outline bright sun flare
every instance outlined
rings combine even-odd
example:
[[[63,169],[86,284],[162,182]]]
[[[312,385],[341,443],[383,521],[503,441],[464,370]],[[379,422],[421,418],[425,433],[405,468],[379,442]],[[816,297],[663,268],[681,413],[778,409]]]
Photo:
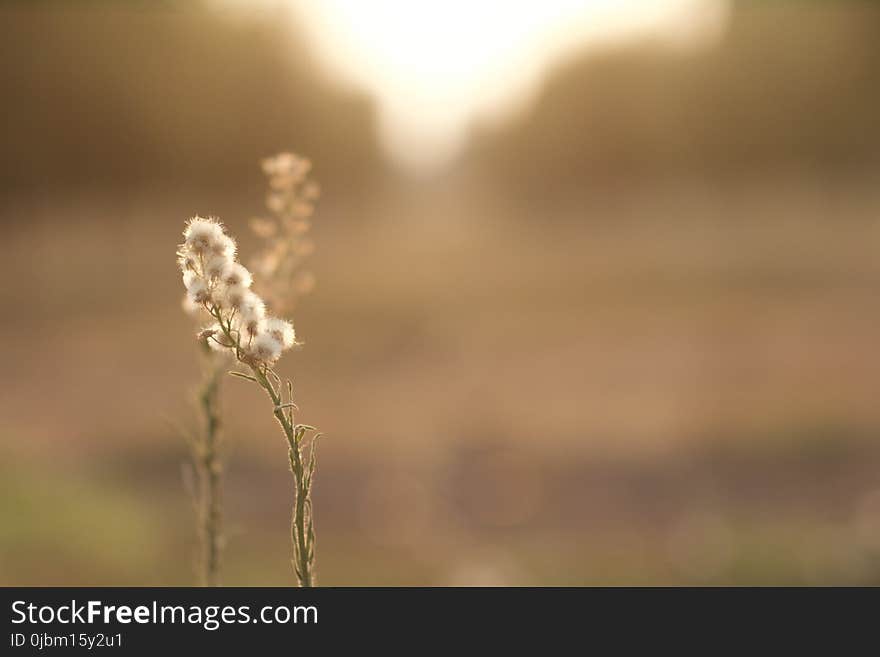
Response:
[[[449,163],[461,149],[472,120],[496,120],[523,107],[534,93],[547,67],[574,50],[643,35],[655,35],[683,45],[717,34],[726,14],[726,0],[287,0],[297,8],[320,58],[337,78],[373,93],[379,104],[381,141],[391,159],[411,172],[432,172]]]

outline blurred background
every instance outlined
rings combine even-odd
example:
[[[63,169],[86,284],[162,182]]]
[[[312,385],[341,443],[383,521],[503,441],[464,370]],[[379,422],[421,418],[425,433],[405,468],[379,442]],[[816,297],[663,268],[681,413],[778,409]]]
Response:
[[[0,3],[0,87],[3,91],[0,227],[3,372],[0,394],[0,584],[181,585],[195,583],[193,512],[181,474],[188,450],[174,425],[196,421],[189,399],[200,375],[192,321],[180,311],[182,288],[173,258],[185,218],[218,214],[252,251],[247,219],[264,211],[262,157],[287,149],[309,156],[323,191],[314,222],[316,289],[298,306],[294,321],[305,348],[280,362],[280,372],[294,378],[301,419],[325,431],[315,494],[319,581],[326,585],[880,584],[880,184],[880,6],[871,2],[751,2],[743,0],[328,1],[186,2],[21,0]],[[228,447],[226,584],[289,585],[290,476],[284,443],[257,388],[231,379],[224,389]]]

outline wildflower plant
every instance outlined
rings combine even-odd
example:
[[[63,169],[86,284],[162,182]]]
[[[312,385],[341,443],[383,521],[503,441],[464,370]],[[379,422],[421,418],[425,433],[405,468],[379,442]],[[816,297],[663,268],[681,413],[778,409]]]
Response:
[[[308,234],[315,203],[321,193],[318,184],[307,177],[311,168],[311,161],[291,153],[281,153],[262,161],[262,168],[267,177],[268,187],[266,202],[268,216],[253,218],[250,227],[263,242],[251,264],[253,274],[247,281],[277,313],[291,312],[299,297],[310,292],[314,285],[314,276],[303,268],[303,261],[314,251],[314,245]],[[225,454],[222,427],[221,399],[224,375],[234,361],[228,350],[216,350],[209,340],[200,340],[199,346],[202,375],[196,396],[201,429],[193,433],[185,432],[189,439],[195,476],[191,478],[200,546],[197,568],[203,585],[214,586],[219,585],[222,555],[224,548],[222,495]],[[213,257],[205,261],[205,276],[217,277],[229,258]],[[184,310],[199,320],[203,320],[204,309],[187,292],[183,302]]]
[[[293,475],[295,492],[291,528],[294,569],[300,586],[314,585],[315,541],[311,496],[316,463],[316,443],[318,436],[313,427],[295,423],[292,381],[281,378],[274,369],[282,354],[297,344],[293,324],[286,319],[271,316],[265,300],[253,290],[254,275],[238,261],[236,243],[217,219],[197,217],[188,220],[177,255],[188,303],[199,312],[208,323],[196,336],[203,348],[228,359],[236,369],[228,373],[259,385],[270,399],[273,413],[287,440],[289,465]]]

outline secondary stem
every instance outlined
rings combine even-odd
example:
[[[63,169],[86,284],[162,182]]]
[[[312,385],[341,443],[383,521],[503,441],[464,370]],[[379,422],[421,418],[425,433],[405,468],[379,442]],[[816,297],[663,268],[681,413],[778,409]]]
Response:
[[[219,408],[220,385],[223,370],[211,353],[204,353],[203,358],[204,377],[199,393],[199,401],[203,419],[203,433],[196,460],[199,477],[199,514],[202,554],[200,566],[202,585],[207,586],[218,586],[223,543],[222,528],[222,458],[220,450],[220,432],[221,426]]]

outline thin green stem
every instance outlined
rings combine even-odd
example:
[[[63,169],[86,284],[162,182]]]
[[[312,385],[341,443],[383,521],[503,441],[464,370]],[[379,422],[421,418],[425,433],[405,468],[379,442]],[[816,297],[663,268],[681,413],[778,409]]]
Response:
[[[296,495],[291,527],[292,540],[294,545],[294,566],[300,585],[304,587],[313,587],[313,559],[310,559],[311,543],[307,532],[311,522],[306,516],[309,492],[304,470],[301,445],[303,433],[297,430],[286,413],[281,397],[270,382],[266,372],[252,367],[259,384],[266,392],[272,401],[274,409],[273,413],[283,430],[289,446],[289,459],[291,470],[295,481]]]
[[[295,487],[295,499],[291,525],[291,534],[294,550],[293,565],[300,587],[310,587],[314,585],[315,536],[311,510],[311,486],[314,469],[314,443],[311,449],[308,468],[304,465],[303,442],[307,427],[294,424],[293,400],[285,401],[283,397],[285,386],[275,372],[268,367],[245,358],[229,321],[225,321],[220,310],[208,305],[207,310],[217,319],[225,338],[233,345],[238,360],[250,369],[252,376],[244,377],[253,380],[268,394],[273,406],[273,414],[283,430],[289,449],[289,461]],[[288,397],[292,394],[292,386],[287,382]],[[278,389],[273,385],[272,380],[278,381]]]

